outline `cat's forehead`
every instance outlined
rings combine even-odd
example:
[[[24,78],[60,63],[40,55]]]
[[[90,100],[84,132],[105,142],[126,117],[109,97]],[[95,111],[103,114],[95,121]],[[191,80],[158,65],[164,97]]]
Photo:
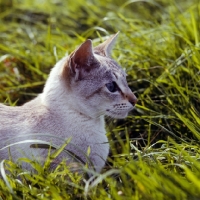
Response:
[[[124,69],[123,70],[121,66],[119,66],[119,64],[117,62],[110,58],[106,57],[98,56],[98,59],[101,64],[102,67],[105,68],[106,71],[108,71],[113,74],[116,78],[117,79],[121,77],[126,78],[127,75]]]
[[[112,62],[108,62],[108,67],[109,67],[116,78],[117,79],[120,77],[126,78],[127,75],[124,69],[122,69],[122,67],[117,64],[118,63],[113,60],[110,61]]]

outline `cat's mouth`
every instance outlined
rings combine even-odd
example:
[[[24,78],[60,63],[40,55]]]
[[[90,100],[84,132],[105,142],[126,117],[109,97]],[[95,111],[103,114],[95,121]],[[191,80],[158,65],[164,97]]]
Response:
[[[111,117],[114,118],[123,118],[127,117],[129,111],[133,109],[131,108],[132,109],[125,110],[119,109],[121,110],[116,110],[106,109],[106,115]]]

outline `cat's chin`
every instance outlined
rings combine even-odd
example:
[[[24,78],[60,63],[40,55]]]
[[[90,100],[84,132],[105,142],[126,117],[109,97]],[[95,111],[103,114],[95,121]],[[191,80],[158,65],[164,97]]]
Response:
[[[107,109],[106,115],[113,118],[118,119],[122,119],[127,117],[128,113],[129,112],[125,112],[121,113],[120,111],[120,113],[108,110]]]
[[[112,118],[119,119],[123,119],[127,117],[128,115],[127,113],[126,115],[120,116],[112,116]]]

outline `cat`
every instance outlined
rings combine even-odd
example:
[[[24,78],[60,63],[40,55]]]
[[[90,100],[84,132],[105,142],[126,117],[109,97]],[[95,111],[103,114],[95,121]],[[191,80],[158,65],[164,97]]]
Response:
[[[132,110],[137,101],[136,97],[128,86],[126,79],[126,73],[111,57],[112,48],[119,33],[109,37],[109,38],[104,42],[93,48],[91,39],[88,39],[79,46],[75,51],[61,59],[52,69],[44,87],[43,92],[34,99],[24,105],[13,107],[0,104],[0,159],[5,159],[10,155],[14,161],[23,156],[41,161],[48,154],[48,150],[39,143],[47,140],[50,144],[60,146],[66,139],[71,138],[70,142],[65,148],[79,159],[82,163],[87,163],[86,153],[96,172],[100,172],[104,166],[109,152],[109,146],[108,139],[106,135],[104,116],[109,116],[113,118],[125,118],[130,110]],[[60,162],[66,155],[63,154],[55,163]],[[32,139],[36,139],[36,141],[32,142]],[[9,146],[9,149],[4,147]]]

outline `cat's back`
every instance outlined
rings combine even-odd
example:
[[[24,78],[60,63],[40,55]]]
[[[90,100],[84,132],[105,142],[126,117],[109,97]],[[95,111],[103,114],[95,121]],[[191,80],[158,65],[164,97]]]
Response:
[[[26,128],[27,129],[25,130],[32,129],[33,126],[37,126],[38,120],[36,120],[40,117],[41,121],[42,120],[47,112],[45,108],[45,107],[42,106],[38,104],[38,100],[37,98],[27,103],[22,106],[8,106],[1,104],[0,105],[0,135],[9,133],[10,134],[14,134],[20,132]]]
[[[22,115],[20,113],[20,107],[7,106],[2,104],[0,104],[0,138],[1,138],[0,142],[0,146],[1,148],[3,144],[4,146],[5,141],[9,139],[14,137],[16,134],[20,132],[20,125],[24,123],[24,119]]]
[[[10,123],[13,121],[19,120],[21,118],[20,116],[22,115],[19,115],[21,109],[20,108],[20,107],[7,106],[3,104],[0,104],[0,124],[1,128],[0,129],[3,128],[1,127],[7,124],[8,124],[12,125]]]

